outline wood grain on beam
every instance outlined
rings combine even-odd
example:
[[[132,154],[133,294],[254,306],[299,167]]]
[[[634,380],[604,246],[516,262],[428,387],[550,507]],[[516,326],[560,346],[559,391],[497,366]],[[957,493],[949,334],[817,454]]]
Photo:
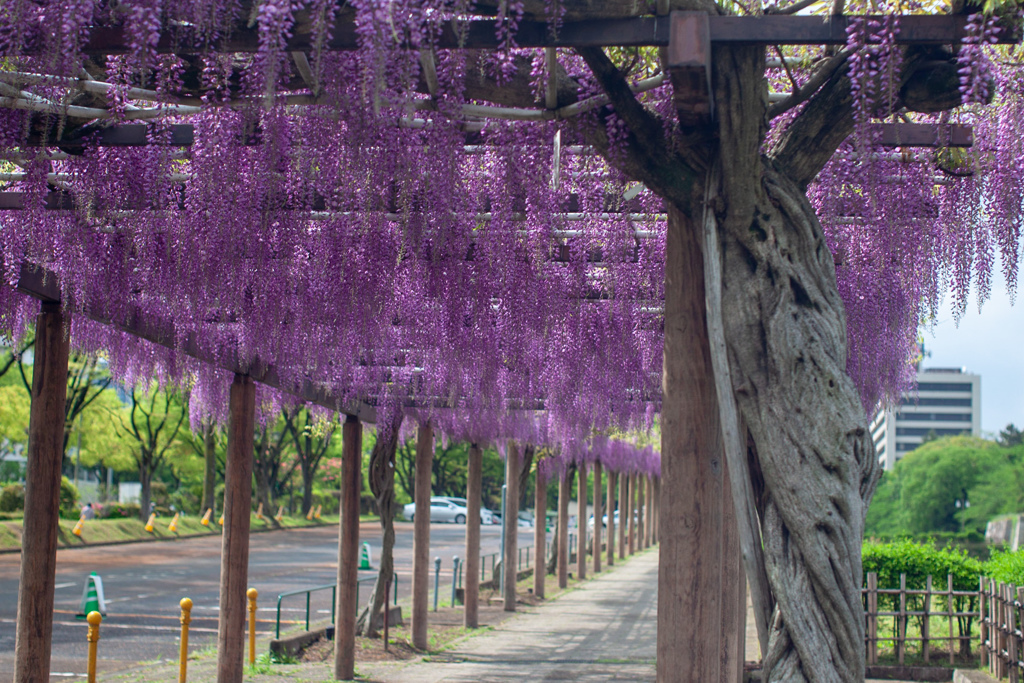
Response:
[[[673,96],[680,125],[685,129],[708,125],[713,117],[713,101],[710,90],[711,74],[711,49],[709,25],[709,15],[701,12],[673,12],[670,16],[670,37],[667,64],[674,90]]]
[[[516,42],[520,47],[665,46],[669,44],[669,27],[665,17],[639,16],[619,19],[600,19],[566,22],[555,31],[547,22],[521,21],[516,32]],[[826,44],[845,44],[850,17],[767,15],[753,16],[708,16],[712,42],[735,42],[771,45]],[[900,32],[896,39],[900,44],[948,44],[960,41],[964,37],[966,17],[962,15],[906,15],[900,18]],[[495,49],[499,47],[497,24],[493,19],[467,21],[456,27],[443,25],[435,47],[443,49]],[[86,55],[127,54],[130,50],[129,41],[121,27],[93,28],[85,48]],[[325,49],[337,51],[359,49],[359,42],[351,16],[345,16],[336,23]],[[260,48],[256,30],[241,30],[215,44],[214,51],[229,53],[254,53]],[[161,53],[184,53],[201,51],[197,46],[179,44],[169,31],[161,36],[156,50]],[[310,51],[314,46],[310,32],[299,30],[289,40],[285,49],[289,51]],[[996,34],[999,43],[1017,42],[1017,38],[1011,29],[1002,29]],[[421,47],[409,45],[410,50]]]

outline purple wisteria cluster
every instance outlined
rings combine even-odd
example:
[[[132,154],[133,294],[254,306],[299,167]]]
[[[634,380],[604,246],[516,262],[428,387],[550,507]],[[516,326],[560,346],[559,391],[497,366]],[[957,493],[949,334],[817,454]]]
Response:
[[[343,53],[324,50],[339,7],[325,0],[265,0],[252,16],[260,45],[254,53],[224,56],[196,49],[201,79],[185,79],[186,63],[156,51],[164,37],[208,47],[240,20],[241,4],[233,0],[103,2],[99,0],[12,0],[0,15],[0,49],[5,71],[78,77],[91,34],[122,27],[130,54],[105,59],[109,117],[89,125],[96,128],[149,119],[148,147],[85,146],[79,154],[59,153],[72,88],[53,81],[20,81],[37,110],[0,108],[0,154],[19,175],[4,190],[24,194],[24,209],[0,212],[0,329],[17,336],[37,309],[13,289],[24,262],[56,273],[71,311],[101,311],[107,320],[150,320],[173,329],[178,349],[164,349],[74,314],[70,337],[75,347],[107,354],[113,372],[125,383],[160,380],[191,390],[194,420],[223,419],[229,375],[185,356],[190,344],[219,359],[273,364],[283,384],[318,383],[342,400],[403,407],[454,438],[484,443],[514,439],[558,448],[560,462],[599,460],[612,469],[658,472],[657,452],[598,434],[649,428],[660,407],[665,236],[664,203],[649,191],[637,192],[584,142],[585,126],[602,125],[613,146],[626,144],[626,127],[614,115],[598,125],[593,115],[567,122],[481,119],[466,85],[473,73],[510,74],[527,57],[541,93],[546,75],[542,52],[514,47],[521,5],[503,2],[496,56],[433,48],[437,35],[467,8],[446,0],[348,3],[362,49]],[[828,236],[849,321],[849,367],[868,409],[903,387],[917,330],[950,282],[962,307],[972,279],[985,286],[997,250],[1012,284],[1020,235],[1021,79],[1018,68],[987,61],[986,22],[963,57],[966,96],[983,99],[978,81],[993,72],[997,107],[974,107],[960,115],[988,142],[966,179],[946,173],[941,161],[885,157],[873,141],[859,135],[823,172],[810,192]],[[851,74],[861,124],[891,105],[891,89],[873,89],[877,73],[899,71],[895,19],[850,30]],[[579,56],[560,50],[557,59],[585,94],[598,91]],[[641,95],[644,104],[671,121],[673,95],[668,82]],[[301,29],[315,48],[304,65],[288,52],[288,38]],[[182,148],[167,144],[175,123],[192,125],[195,142]],[[260,401],[272,407],[287,398],[266,390]],[[62,16],[56,34],[40,26]],[[57,193],[65,209],[45,208]]]

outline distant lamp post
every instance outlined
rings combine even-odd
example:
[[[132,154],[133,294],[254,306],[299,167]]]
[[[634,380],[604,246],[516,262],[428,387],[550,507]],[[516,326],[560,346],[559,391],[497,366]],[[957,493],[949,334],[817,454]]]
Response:
[[[962,496],[957,498],[954,502],[955,509],[959,511],[969,509],[971,505],[965,488],[961,488]],[[964,516],[960,513],[960,531],[963,532],[965,524]]]

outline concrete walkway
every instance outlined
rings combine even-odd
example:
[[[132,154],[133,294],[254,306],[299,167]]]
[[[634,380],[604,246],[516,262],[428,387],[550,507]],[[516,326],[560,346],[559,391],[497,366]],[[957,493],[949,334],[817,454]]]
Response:
[[[533,608],[520,606],[520,613],[491,631],[468,639],[444,655],[401,667],[375,670],[371,667],[359,667],[368,680],[391,683],[481,682],[534,681],[651,681],[655,679],[657,608],[658,552],[651,550],[553,601]]]

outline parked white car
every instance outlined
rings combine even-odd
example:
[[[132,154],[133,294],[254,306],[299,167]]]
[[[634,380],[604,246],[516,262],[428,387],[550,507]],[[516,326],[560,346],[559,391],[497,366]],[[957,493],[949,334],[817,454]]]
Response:
[[[458,524],[464,524],[468,516],[467,501],[461,498],[443,497],[431,497],[430,516],[431,522],[450,522]],[[413,522],[416,512],[416,503],[411,503],[403,507],[403,514],[406,519]],[[490,511],[485,508],[481,507],[481,524],[492,524],[492,516]]]

